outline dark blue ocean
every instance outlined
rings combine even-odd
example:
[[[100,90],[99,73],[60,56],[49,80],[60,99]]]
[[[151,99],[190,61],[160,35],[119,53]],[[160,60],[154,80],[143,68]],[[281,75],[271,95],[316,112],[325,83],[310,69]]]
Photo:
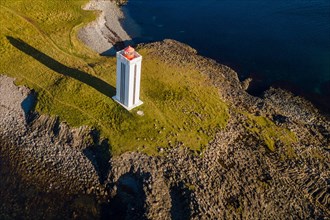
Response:
[[[255,95],[259,95],[271,85],[288,89],[299,95],[303,95],[317,105],[330,113],[330,0],[129,0],[127,5],[123,6],[123,10],[128,19],[123,20],[123,25],[136,43],[157,41],[169,38],[183,42],[198,50],[199,54],[209,57],[229,66],[239,73],[241,80],[250,76],[254,79],[250,92]]]

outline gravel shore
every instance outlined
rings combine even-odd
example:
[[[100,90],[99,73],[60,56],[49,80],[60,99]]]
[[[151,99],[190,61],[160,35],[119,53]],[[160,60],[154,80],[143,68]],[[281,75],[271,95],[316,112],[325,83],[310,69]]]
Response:
[[[78,38],[88,46],[95,51],[100,54],[105,55],[114,55],[118,49],[122,49],[124,46],[132,43],[132,40],[125,30],[122,27],[120,20],[124,18],[122,11],[120,9],[115,2],[103,0],[91,0],[88,4],[83,7],[86,10],[91,10],[100,12],[99,16],[96,21],[92,22],[78,32]]]

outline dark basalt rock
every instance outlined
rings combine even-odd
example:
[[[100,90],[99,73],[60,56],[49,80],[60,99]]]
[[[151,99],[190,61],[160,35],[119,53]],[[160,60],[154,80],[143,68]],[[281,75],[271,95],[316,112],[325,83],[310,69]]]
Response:
[[[280,114],[276,115],[272,115],[274,116],[272,117],[274,122],[278,124],[282,124],[288,122],[288,118],[282,115],[278,115]]]
[[[128,0],[113,0],[111,1],[115,1],[117,5],[121,6],[126,4]]]

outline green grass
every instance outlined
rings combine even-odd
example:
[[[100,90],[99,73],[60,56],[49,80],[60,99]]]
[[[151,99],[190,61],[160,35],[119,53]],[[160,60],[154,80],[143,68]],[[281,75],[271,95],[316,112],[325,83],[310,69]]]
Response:
[[[76,39],[76,33],[79,28],[96,17],[95,13],[81,10],[81,6],[88,1],[29,1],[1,0],[0,5],[0,73],[17,78],[16,83],[24,85],[36,90],[38,97],[36,111],[46,114],[59,116],[62,121],[66,121],[72,126],[88,125],[99,130],[102,136],[109,139],[113,154],[119,154],[124,152],[136,150],[156,155],[158,146],[165,147],[180,143],[194,150],[199,150],[208,144],[217,130],[224,127],[229,117],[227,105],[220,100],[216,89],[205,76],[198,72],[193,66],[175,67],[164,64],[149,54],[149,50],[143,49],[139,51],[143,56],[141,90],[141,99],[145,104],[129,113],[110,98],[114,93],[116,69],[115,58],[108,58],[102,57],[88,49]],[[143,110],[144,116],[136,115],[136,110]]]
[[[291,157],[294,154],[290,145],[296,142],[297,142],[297,138],[295,134],[287,129],[277,126],[270,120],[262,116],[255,116],[250,114],[244,113],[247,117],[247,124],[246,128],[250,131],[256,135],[262,140],[269,151],[273,152],[277,149],[275,147],[275,143],[276,141],[280,141],[287,147],[285,148],[289,151],[287,152]]]

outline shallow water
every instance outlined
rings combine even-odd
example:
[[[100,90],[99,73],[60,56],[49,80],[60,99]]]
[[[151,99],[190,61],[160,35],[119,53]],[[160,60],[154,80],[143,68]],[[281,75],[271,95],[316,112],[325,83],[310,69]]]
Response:
[[[21,104],[21,106],[25,114],[25,117],[27,117],[31,111],[33,111],[34,108],[37,100],[36,97],[37,96],[33,93],[29,94]]]
[[[251,92],[257,94],[271,85],[277,85],[294,91],[307,97],[315,103],[320,102],[327,103],[330,87],[330,1],[326,0],[255,0],[251,1],[245,0],[159,0],[155,1],[145,0],[129,0],[128,4],[122,8],[124,12],[130,19],[123,20],[123,25],[136,43],[162,40],[168,38],[175,39],[188,44],[197,49],[200,54],[214,59],[229,66],[238,72],[241,79],[248,77],[254,77],[254,87]]]

